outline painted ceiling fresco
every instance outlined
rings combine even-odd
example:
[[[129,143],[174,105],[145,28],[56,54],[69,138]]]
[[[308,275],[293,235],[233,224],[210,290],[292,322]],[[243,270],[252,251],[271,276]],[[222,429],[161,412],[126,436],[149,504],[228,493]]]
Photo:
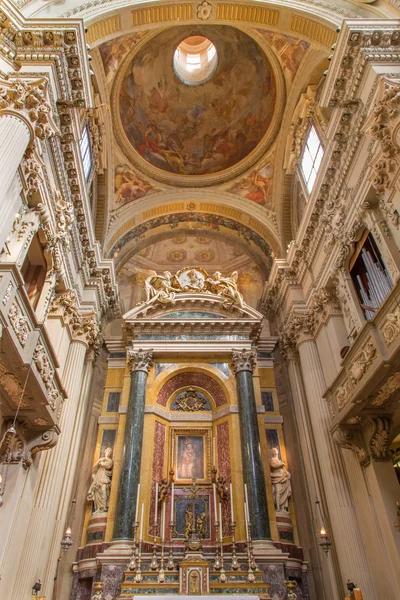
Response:
[[[290,36],[270,31],[266,31],[261,29],[256,30],[267,40],[269,44],[275,48],[280,58],[285,77],[288,84],[292,83],[297,72],[299,66],[305,54],[310,46],[308,42],[301,40],[297,40]]]
[[[271,124],[276,102],[276,85],[272,70],[267,58],[255,41],[239,30],[226,26],[196,26],[196,33],[191,26],[171,28],[155,36],[136,53],[124,76],[119,93],[119,113],[123,129],[132,147],[150,164],[167,172],[183,175],[198,175],[216,173],[232,166],[244,159],[260,142]],[[218,50],[218,65],[212,78],[200,86],[187,86],[177,78],[172,68],[173,52],[181,40],[194,33],[208,37]]]

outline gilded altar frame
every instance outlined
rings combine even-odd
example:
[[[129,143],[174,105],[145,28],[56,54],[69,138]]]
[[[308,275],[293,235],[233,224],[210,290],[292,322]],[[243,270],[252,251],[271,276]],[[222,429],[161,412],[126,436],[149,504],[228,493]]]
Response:
[[[170,464],[175,473],[175,480],[176,484],[191,484],[194,477],[197,484],[211,484],[211,442],[212,428],[185,428],[181,427],[179,428],[172,428],[170,439]],[[184,453],[194,455],[192,467],[189,462],[183,464],[183,457]],[[191,444],[191,449],[188,445]]]

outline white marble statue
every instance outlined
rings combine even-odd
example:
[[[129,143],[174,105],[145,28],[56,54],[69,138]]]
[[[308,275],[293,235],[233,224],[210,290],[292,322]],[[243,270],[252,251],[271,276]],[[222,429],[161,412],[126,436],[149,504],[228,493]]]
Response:
[[[238,304],[242,309],[244,306],[244,302],[243,295],[238,291],[238,287],[237,283],[238,279],[238,272],[236,271],[233,272],[230,277],[223,277],[219,271],[214,273],[212,278],[208,278],[207,281],[211,288],[211,291],[217,294],[225,297],[230,300],[232,304]]]
[[[92,482],[87,495],[87,500],[94,502],[94,512],[107,512],[108,510],[111,484],[111,480],[113,467],[112,452],[112,448],[107,448],[103,457],[100,457],[94,467],[92,475]]]
[[[284,462],[279,457],[279,452],[277,448],[272,448],[271,452],[270,465],[271,478],[275,508],[278,512],[284,510],[289,512],[289,499],[291,496],[291,484],[290,480],[291,476],[287,470]]]
[[[157,301],[163,303],[171,302],[175,296],[175,292],[182,291],[172,286],[172,276],[169,271],[165,271],[162,275],[153,274],[145,280],[145,284],[146,297],[145,304],[151,304]]]

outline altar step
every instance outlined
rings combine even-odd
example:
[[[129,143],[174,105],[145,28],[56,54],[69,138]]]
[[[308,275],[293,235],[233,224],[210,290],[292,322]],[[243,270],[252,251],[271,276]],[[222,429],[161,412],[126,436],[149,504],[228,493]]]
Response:
[[[182,599],[187,597],[179,594],[180,588],[179,573],[177,570],[165,571],[165,583],[158,583],[158,571],[150,571],[142,571],[142,580],[139,584],[135,580],[136,572],[126,571],[124,581],[121,585],[121,593],[118,600],[125,600],[140,596],[176,596]],[[220,599],[225,595],[244,596],[259,596],[266,600],[269,598],[268,591],[268,585],[264,582],[260,571],[254,572],[255,581],[250,584],[247,580],[247,572],[243,571],[235,571],[225,571],[226,579],[225,583],[220,581],[220,571],[210,571],[209,578],[209,592],[206,597],[216,595]],[[196,595],[190,595],[190,598],[194,599]]]

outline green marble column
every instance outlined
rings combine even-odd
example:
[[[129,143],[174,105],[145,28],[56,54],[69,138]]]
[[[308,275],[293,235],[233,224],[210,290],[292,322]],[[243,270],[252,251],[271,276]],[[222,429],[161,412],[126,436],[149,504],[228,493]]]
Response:
[[[131,367],[131,384],[127,412],[123,454],[114,527],[114,540],[133,538],[133,525],[135,517],[138,484],[140,480],[140,475],[142,448],[144,419],[146,386],[148,373],[152,365],[152,351],[130,350],[128,356]]]
[[[253,381],[253,372],[256,362],[256,352],[251,350],[233,350],[233,366],[236,374],[239,405],[240,426],[244,480],[247,485],[249,508],[249,516],[252,527],[252,539],[257,540],[270,540],[270,531],[266,489],[260,447],[260,440],[254,390]]]

